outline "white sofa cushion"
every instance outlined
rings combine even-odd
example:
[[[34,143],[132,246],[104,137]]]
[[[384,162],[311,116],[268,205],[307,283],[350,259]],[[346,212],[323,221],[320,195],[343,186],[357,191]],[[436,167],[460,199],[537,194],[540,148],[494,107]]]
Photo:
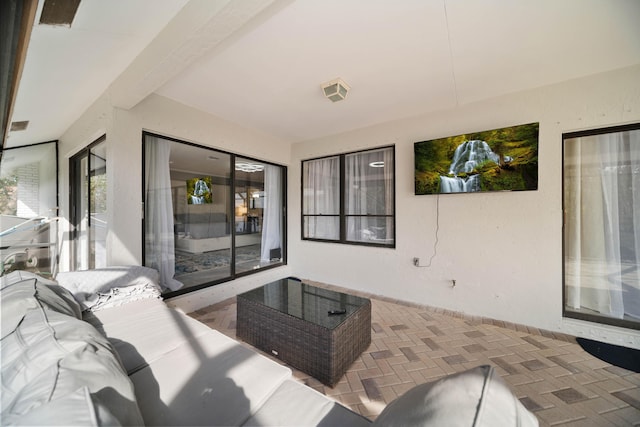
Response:
[[[69,290],[80,304],[83,310],[97,311],[126,304],[136,300],[151,298],[158,299],[161,295],[161,289],[158,283],[159,277],[158,271],[144,266],[115,266],[91,270],[58,273],[56,280],[59,285]]]
[[[491,366],[484,365],[459,373],[447,376],[437,381],[416,386],[389,404],[373,423],[377,426],[472,426],[479,427],[514,426],[529,427],[538,426],[538,422],[534,415],[530,413],[512,393]]]
[[[166,354],[130,376],[135,386],[137,399],[146,425],[240,425],[250,417],[286,379],[291,377],[291,370],[282,366],[216,331],[212,330]]]
[[[50,424],[66,418],[59,416],[59,410],[67,410],[75,403],[82,406],[75,409],[83,413],[93,413],[98,424],[140,425],[142,419],[136,403],[132,383],[126,375],[114,350],[108,340],[89,324],[77,318],[77,305],[69,293],[45,280],[30,278],[22,281],[20,277],[11,277],[17,282],[3,281],[2,294],[2,322],[16,326],[13,331],[4,335],[1,342],[2,368],[2,424],[12,425],[28,422],[38,424]],[[89,391],[91,406],[82,398],[84,389]],[[40,414],[38,419],[34,413]]]
[[[91,313],[86,311],[83,318],[92,324],[106,336],[108,337],[120,355],[123,364],[129,375],[142,368],[195,337],[208,333],[212,330],[205,325],[169,307],[162,300],[150,299],[145,299],[109,309]]]
[[[40,307],[62,313],[79,319],[81,318],[80,307],[73,297],[66,291],[58,286],[55,282],[44,279],[31,272],[15,271],[1,278],[1,290],[0,299],[2,303],[2,338],[14,331],[28,310]],[[38,294],[36,297],[36,282],[38,286]]]
[[[245,422],[244,426],[310,426],[327,427],[338,426],[361,427],[369,426],[371,421],[349,410],[313,389],[292,380],[286,380],[253,416]]]
[[[42,425],[45,421],[48,426],[76,426],[91,427],[101,425],[98,420],[96,415],[97,411],[95,407],[89,391],[87,387],[81,387],[75,391],[55,400],[49,402],[35,408],[20,417],[19,420],[9,420],[3,417],[3,422],[9,422],[16,421],[20,425],[31,425],[33,426]],[[118,420],[113,417],[109,419],[102,419],[102,425],[118,425]]]

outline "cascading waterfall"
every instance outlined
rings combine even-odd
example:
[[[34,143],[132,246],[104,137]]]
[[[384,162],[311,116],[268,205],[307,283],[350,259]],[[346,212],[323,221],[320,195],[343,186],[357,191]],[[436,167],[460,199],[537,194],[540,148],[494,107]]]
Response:
[[[479,179],[479,175],[475,174],[470,176],[466,179],[459,177],[440,176],[441,189],[441,193],[451,193],[472,192],[476,192],[480,190]]]
[[[500,159],[499,155],[493,152],[491,148],[485,141],[479,140],[472,140],[461,143],[456,149],[449,170],[449,176],[440,176],[441,188],[441,193],[475,192],[480,191],[480,174],[469,175],[466,179],[458,176],[459,173],[471,173],[478,166],[485,162],[491,161],[499,165]],[[507,162],[512,160],[509,156],[505,156],[503,160]]]

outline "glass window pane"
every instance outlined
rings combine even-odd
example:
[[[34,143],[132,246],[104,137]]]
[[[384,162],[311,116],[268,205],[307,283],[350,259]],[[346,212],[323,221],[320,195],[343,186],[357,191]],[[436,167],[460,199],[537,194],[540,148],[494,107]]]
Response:
[[[283,205],[286,174],[286,168],[202,147],[149,135],[145,135],[146,210],[145,217],[145,265],[158,269],[165,292],[182,291],[218,282],[283,262],[285,254],[284,239],[285,222]]]
[[[88,156],[83,156],[77,160],[77,180],[74,185],[78,188],[77,192],[76,209],[78,215],[77,219],[74,243],[75,251],[75,264],[71,269],[78,270],[86,270],[91,267],[89,253],[89,223],[88,208],[89,204],[87,178],[88,174]]]
[[[331,157],[315,160],[305,161],[303,164],[303,214],[326,215],[335,215],[339,214],[340,204],[340,164],[339,157]]]
[[[106,152],[106,142],[103,142],[91,148],[90,149],[90,158],[91,170],[89,176],[89,192],[88,196],[90,209],[89,246],[89,258],[91,261],[91,268],[99,268],[107,266],[107,253],[106,249],[107,227],[107,180],[106,165],[107,161]]]
[[[565,313],[571,317],[600,319],[603,323],[608,323],[607,318],[640,323],[640,181],[640,130],[632,130],[566,138],[564,142],[564,198],[565,220],[564,238],[565,286]]]
[[[303,239],[319,239],[346,242],[368,243],[390,246],[395,246],[394,214],[395,206],[395,172],[394,147],[385,147],[302,162],[302,203]]]
[[[106,247],[107,229],[107,175],[106,138],[102,137],[70,159],[71,201],[72,210],[70,216],[72,227],[72,270],[83,270],[107,266],[107,252]]]
[[[389,215],[393,213],[393,148],[387,148],[378,150],[373,150],[345,155],[345,202],[347,215]]]
[[[313,239],[338,240],[340,239],[340,222],[338,216],[305,216],[303,219],[303,237]]]
[[[231,186],[230,155],[213,150],[146,135],[145,139],[146,196],[145,230],[146,236],[145,265],[159,269],[163,287],[166,292],[184,289],[231,277]]]
[[[3,149],[0,168],[0,276],[20,268],[46,276],[53,274],[55,268],[57,231],[57,177],[56,142],[31,146]]]
[[[356,242],[378,244],[392,244],[394,239],[393,218],[387,217],[363,216],[349,216],[347,219],[347,241]]]
[[[235,164],[235,219],[236,273],[242,273],[282,262],[284,223],[283,210],[283,167],[244,158],[237,157]]]

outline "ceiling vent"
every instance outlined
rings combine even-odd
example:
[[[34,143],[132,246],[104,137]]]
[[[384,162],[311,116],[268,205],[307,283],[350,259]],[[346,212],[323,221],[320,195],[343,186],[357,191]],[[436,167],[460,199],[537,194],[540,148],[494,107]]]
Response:
[[[321,85],[323,92],[326,97],[333,102],[341,101],[345,99],[350,88],[342,79],[338,78],[332,80]]]
[[[80,3],[80,0],[45,0],[41,14],[39,23],[45,25],[67,26],[70,27],[73,21]]]
[[[15,121],[11,123],[10,131],[12,132],[17,131],[25,131],[29,123],[29,121]]]

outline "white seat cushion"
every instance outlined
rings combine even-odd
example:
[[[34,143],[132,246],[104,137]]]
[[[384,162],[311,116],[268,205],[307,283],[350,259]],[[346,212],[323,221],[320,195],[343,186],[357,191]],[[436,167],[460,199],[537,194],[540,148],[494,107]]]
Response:
[[[212,330],[205,325],[167,306],[162,300],[146,299],[93,313],[85,312],[83,319],[91,323],[108,337],[120,355],[123,364],[129,375],[142,368],[195,337],[208,333]]]
[[[145,368],[136,372],[130,376],[134,384],[138,403],[146,425],[240,425],[250,417],[286,379],[291,378],[291,371],[216,331],[212,331],[188,342],[152,362]]]
[[[293,380],[286,380],[258,411],[243,425],[248,426],[335,426],[364,427],[372,424],[369,420],[331,400],[318,392]]]
[[[67,424],[74,416],[79,424],[120,425],[141,425],[142,419],[134,397],[133,385],[127,376],[113,347],[108,340],[89,324],[79,319],[80,313],[78,305],[68,291],[48,281],[37,278],[21,279],[21,275],[15,275],[2,283],[1,302],[3,333],[0,348],[2,359],[2,377],[1,408],[3,425],[22,425]],[[4,326],[9,324],[13,330]]]

